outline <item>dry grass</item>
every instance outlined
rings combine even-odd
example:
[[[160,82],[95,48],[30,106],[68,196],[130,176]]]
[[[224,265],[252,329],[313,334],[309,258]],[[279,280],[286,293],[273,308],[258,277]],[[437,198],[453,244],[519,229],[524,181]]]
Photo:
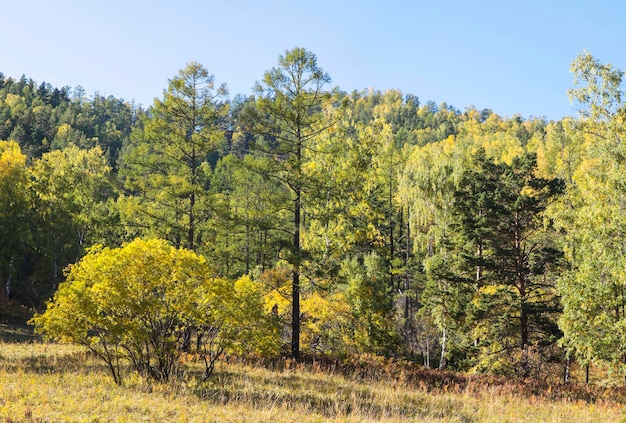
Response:
[[[409,374],[384,377],[375,371],[365,376],[352,367],[353,375],[338,371],[332,372],[320,365],[296,366],[284,360],[272,370],[258,364],[234,363],[220,363],[213,377],[207,383],[200,383],[197,376],[202,370],[191,361],[185,364],[186,373],[170,384],[151,384],[129,377],[125,388],[115,385],[103,366],[79,348],[34,342],[9,342],[5,339],[0,344],[0,422],[327,422],[411,422],[605,422],[626,421],[623,406],[607,401],[586,402],[582,400],[552,399],[530,393],[524,394],[506,384],[447,383],[434,388],[431,383],[421,383]]]

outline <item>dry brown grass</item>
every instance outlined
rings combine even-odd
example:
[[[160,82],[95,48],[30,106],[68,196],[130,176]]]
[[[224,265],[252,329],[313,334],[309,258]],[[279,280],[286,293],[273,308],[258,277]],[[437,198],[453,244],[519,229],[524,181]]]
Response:
[[[369,357],[350,362],[319,361],[296,365],[287,359],[268,362],[235,360],[220,363],[213,377],[203,384],[199,380],[200,368],[190,358],[176,381],[168,384],[150,384],[129,376],[127,386],[121,387],[114,384],[105,367],[79,348],[34,342],[10,342],[6,339],[0,345],[0,422],[354,422],[557,422],[574,421],[578,423],[626,421],[623,406],[606,398],[576,399],[575,395],[556,395],[546,387],[521,385],[494,378],[479,378],[413,368]]]

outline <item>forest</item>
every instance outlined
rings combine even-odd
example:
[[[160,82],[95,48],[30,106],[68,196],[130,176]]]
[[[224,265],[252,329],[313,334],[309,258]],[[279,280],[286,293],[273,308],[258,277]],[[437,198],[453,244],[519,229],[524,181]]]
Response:
[[[623,99],[623,72],[583,51],[573,60],[570,98],[580,109],[579,115],[552,122],[540,117],[504,117],[489,109],[459,109],[395,90],[342,92],[308,49],[296,48],[282,53],[275,67],[260,75],[251,94],[230,96],[227,87],[199,63],[189,63],[168,81],[162,96],[146,109],[112,96],[88,95],[80,86],[55,88],[48,83],[0,75],[0,261],[1,301],[33,310],[35,329],[50,339],[83,344],[105,361],[115,381],[123,379],[122,361],[149,378],[168,379],[182,350],[202,353],[208,377],[222,354],[251,353],[266,355],[347,357],[360,354],[410,360],[431,368],[525,377],[543,377],[553,373],[566,382],[571,365],[601,364],[623,378],[626,374],[626,185],[626,109]]]

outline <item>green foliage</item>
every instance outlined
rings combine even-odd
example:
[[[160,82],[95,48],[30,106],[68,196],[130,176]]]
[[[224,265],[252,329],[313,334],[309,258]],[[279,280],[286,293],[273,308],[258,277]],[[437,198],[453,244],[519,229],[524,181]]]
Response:
[[[624,286],[625,120],[623,73],[583,52],[572,64],[575,80],[569,96],[582,107],[580,118],[553,122],[535,118],[503,117],[488,109],[460,111],[445,103],[421,102],[416,96],[395,90],[346,93],[326,90],[330,80],[311,51],[296,48],[286,51],[255,86],[253,96],[227,100],[225,86],[217,86],[204,66],[191,62],[170,81],[164,95],[146,112],[115,98],[37,84],[25,77],[16,80],[0,75],[0,138],[13,140],[0,143],[0,279],[10,299],[30,305],[40,304],[63,280],[60,269],[80,259],[91,245],[117,246],[136,237],[158,237],[206,256],[205,275],[182,290],[186,293],[166,339],[146,353],[128,353],[131,343],[118,329],[90,316],[106,330],[86,329],[84,344],[92,345],[119,375],[119,362],[130,362],[146,376],[166,378],[179,351],[170,352],[185,329],[185,347],[193,336],[210,374],[216,358],[225,351],[242,352],[252,346],[270,353],[291,337],[291,353],[297,358],[300,350],[335,355],[361,352],[422,355],[426,364],[530,375],[537,361],[562,359],[555,341],[564,331],[563,346],[584,361],[624,362]],[[69,312],[98,299],[91,294],[80,297],[69,286],[79,287],[77,270],[57,294]],[[99,247],[71,269],[80,269],[101,254],[118,257],[119,250]],[[123,302],[112,313],[126,316]]]
[[[37,88],[34,81],[24,77],[18,81],[0,74],[0,139],[11,139],[18,142],[28,161],[39,157],[44,153],[74,145],[84,149],[99,147],[104,153],[110,166],[116,168],[118,154],[127,140],[137,117],[142,112],[133,105],[111,96],[105,98],[96,92],[90,99],[85,99],[83,88],[78,87],[72,96],[70,87],[54,88],[49,84],[44,82]]]
[[[28,183],[13,181],[13,199],[2,204],[20,206],[12,211],[20,216],[15,222],[9,222],[9,213],[0,224],[4,245],[10,246],[12,254],[0,253],[0,279],[10,287],[10,300],[30,306],[38,306],[49,297],[62,278],[62,268],[81,257],[84,248],[94,242],[117,243],[120,236],[112,229],[116,213],[104,204],[116,194],[109,184],[115,172],[117,155],[127,140],[139,110],[132,105],[111,97],[105,98],[96,93],[88,100],[78,88],[73,96],[69,87],[55,88],[45,82],[37,87],[34,81],[24,76],[18,80],[0,75],[0,139],[9,139],[16,142],[25,158],[24,167]]]
[[[26,157],[22,153],[18,144],[14,141],[0,141],[0,282],[3,286],[0,296],[6,299],[10,297],[13,286],[13,281],[16,276],[23,257],[27,250],[27,243],[30,200],[28,193],[28,175],[26,165]]]
[[[211,194],[213,198],[212,217],[206,227],[204,241],[200,248],[219,273],[231,277],[249,274],[256,268],[268,269],[272,267],[284,246],[289,244],[289,235],[279,229],[286,227],[290,215],[284,208],[289,199],[289,192],[278,181],[268,178],[252,170],[258,166],[259,159],[251,154],[239,159],[231,154],[219,160],[211,180]]]
[[[46,153],[39,159],[35,160],[30,169],[33,190],[37,200],[37,209],[40,214],[40,243],[48,246],[46,253],[51,261],[56,261],[58,267],[62,269],[68,264],[75,261],[82,256],[84,248],[96,244],[114,241],[109,228],[114,224],[110,220],[110,201],[116,197],[116,191],[110,167],[105,156],[99,146],[89,150],[80,149],[73,144],[64,149]]]
[[[563,304],[563,313],[558,323],[564,332],[563,345],[586,363],[593,360],[606,361],[623,369],[626,358],[624,331],[626,316],[624,241],[626,189],[623,182],[625,149],[623,72],[608,65],[602,64],[585,51],[572,64],[576,88],[570,91],[570,96],[582,105],[580,119],[568,129],[576,132],[582,156],[578,167],[572,176],[572,184],[565,198],[553,208],[552,215],[567,234],[566,255],[571,268],[559,278],[559,288]]]
[[[280,351],[279,334],[279,326],[275,318],[265,310],[265,300],[260,285],[245,275],[236,281],[220,278],[214,278],[199,286],[193,294],[198,296],[191,323],[198,330],[198,350],[205,362],[204,379],[208,378],[214,369],[215,362],[219,359],[224,352],[240,354],[255,352],[265,355],[277,355]]]
[[[301,236],[303,208],[308,206],[303,200],[303,193],[308,186],[304,165],[306,156],[314,152],[311,148],[314,139],[332,126],[326,119],[321,109],[330,96],[324,89],[331,79],[317,63],[317,59],[314,54],[302,48],[295,48],[278,57],[278,66],[264,73],[263,81],[256,83],[254,90],[258,96],[256,104],[247,110],[247,119],[257,137],[253,146],[254,151],[260,158],[256,172],[278,181],[289,191],[291,203],[285,207],[292,212],[290,233],[292,240],[287,250],[286,260],[292,265],[292,340],[291,345],[292,355],[295,359],[299,359],[300,341],[300,276],[304,254],[302,248]]]
[[[394,315],[394,303],[389,284],[387,269],[383,260],[373,252],[359,260],[355,258],[344,263],[342,267],[342,275],[345,279],[347,284],[345,295],[351,314],[350,338],[352,342],[348,346],[348,352],[363,352],[381,355],[388,355],[398,349],[398,335],[395,331],[393,319]]]
[[[385,355],[398,351],[399,338],[394,325],[394,304],[388,283],[387,269],[383,260],[374,253],[367,256],[344,261],[332,286],[312,288],[308,283],[303,288],[301,303],[301,339],[302,349],[310,353],[322,354],[336,357],[362,353]],[[259,277],[259,281],[265,288],[265,308],[267,312],[273,312],[282,323],[289,323],[292,297],[288,270],[280,267],[263,272]]]
[[[136,127],[132,135],[132,142],[122,158],[126,189],[133,195],[126,198],[123,216],[130,231],[168,239],[176,246],[183,246],[195,251],[202,242],[202,232],[198,229],[207,222],[211,215],[212,199],[208,192],[212,172],[211,163],[212,155],[217,149],[224,136],[223,128],[228,106],[222,100],[227,92],[225,86],[216,87],[213,76],[200,64],[192,62],[171,80],[162,100],[156,99],[154,105],[143,118],[141,126]]]
[[[448,249],[443,251],[438,259],[430,259],[428,265],[430,286],[425,299],[439,315],[439,325],[454,321],[456,328],[473,333],[467,340],[472,342],[479,359],[488,358],[487,362],[478,362],[480,366],[502,366],[501,359],[507,357],[510,350],[515,347],[525,349],[530,345],[552,343],[558,335],[554,321],[559,310],[551,272],[558,270],[560,255],[553,240],[554,234],[544,220],[543,211],[563,189],[562,181],[542,179],[535,176],[536,162],[535,156],[529,155],[514,159],[511,165],[499,164],[485,157],[484,151],[479,151],[475,157],[474,169],[464,171],[455,195],[452,210],[451,233],[448,237]]]

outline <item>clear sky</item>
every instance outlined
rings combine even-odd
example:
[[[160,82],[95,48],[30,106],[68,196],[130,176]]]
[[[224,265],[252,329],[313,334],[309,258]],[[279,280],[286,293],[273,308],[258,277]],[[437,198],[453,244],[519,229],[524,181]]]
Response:
[[[0,5],[0,73],[17,78],[23,74],[39,83],[48,82],[56,87],[81,85],[89,94],[111,95],[148,106],[156,96],[160,98],[170,79],[190,61],[197,61],[210,70],[218,83],[227,83],[231,96],[250,93],[254,82],[277,63],[278,55],[296,46],[306,48],[317,55],[318,63],[333,79],[332,85],[346,91],[374,88],[378,90],[397,89],[417,96],[423,101],[445,102],[461,110],[471,105],[479,109],[488,108],[501,115],[543,116],[551,120],[577,114],[567,97],[567,89],[573,85],[569,65],[584,48],[602,62],[626,69],[625,47],[626,43],[626,2],[602,0],[449,1],[351,0],[221,0],[1,0]]]

